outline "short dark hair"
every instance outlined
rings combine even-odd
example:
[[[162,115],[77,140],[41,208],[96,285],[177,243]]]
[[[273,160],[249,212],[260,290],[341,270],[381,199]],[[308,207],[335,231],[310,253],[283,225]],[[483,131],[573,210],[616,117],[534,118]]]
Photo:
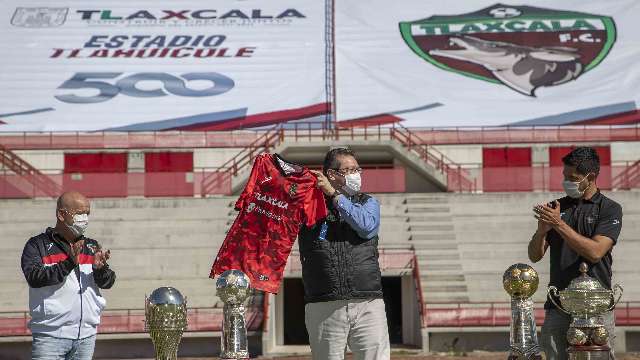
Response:
[[[345,148],[341,147],[339,148],[335,148],[328,151],[325,157],[323,164],[323,170],[326,175],[327,169],[339,169],[340,164],[337,158],[340,156],[351,156],[355,158],[355,153],[349,148]]]
[[[576,171],[580,174],[585,176],[593,172],[596,176],[599,174],[600,166],[600,160],[596,150],[591,147],[577,147],[561,159],[566,166],[576,167]]]

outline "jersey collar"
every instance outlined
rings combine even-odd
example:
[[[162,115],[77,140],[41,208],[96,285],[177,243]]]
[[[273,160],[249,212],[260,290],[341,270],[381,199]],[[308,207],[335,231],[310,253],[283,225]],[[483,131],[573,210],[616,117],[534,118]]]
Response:
[[[304,166],[299,164],[288,161],[281,157],[279,154],[275,153],[272,157],[272,159],[277,169],[278,169],[282,176],[287,177],[293,175],[301,175],[304,171]],[[283,168],[281,163],[291,167],[294,171],[287,171]]]

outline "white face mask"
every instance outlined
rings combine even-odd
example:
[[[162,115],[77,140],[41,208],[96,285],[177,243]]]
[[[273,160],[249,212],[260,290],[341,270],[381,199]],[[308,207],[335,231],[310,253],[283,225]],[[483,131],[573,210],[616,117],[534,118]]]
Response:
[[[587,179],[587,175],[583,179],[577,182],[573,182],[568,180],[564,180],[562,184],[565,192],[568,196],[572,198],[577,199],[581,198],[586,190],[586,188],[582,191],[578,188],[580,188],[580,184],[586,179]]]
[[[359,192],[361,188],[361,177],[360,173],[355,172],[357,173],[349,174],[344,176],[345,180],[345,184],[342,186],[342,190],[347,194],[351,196]]]
[[[86,230],[88,226],[88,214],[77,214],[73,216],[73,223],[70,225],[65,223],[70,230],[76,238],[78,238],[83,235]]]

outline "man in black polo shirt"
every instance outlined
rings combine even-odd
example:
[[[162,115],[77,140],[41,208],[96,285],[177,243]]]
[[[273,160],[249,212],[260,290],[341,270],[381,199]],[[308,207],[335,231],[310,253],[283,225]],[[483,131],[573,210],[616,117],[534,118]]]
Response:
[[[563,174],[564,178],[563,187],[567,196],[547,204],[538,205],[534,207],[535,216],[538,221],[538,227],[528,246],[528,254],[531,262],[538,262],[550,247],[550,284],[564,290],[573,279],[580,275],[579,266],[583,261],[589,265],[588,274],[598,280],[605,287],[611,290],[612,266],[612,248],[616,243],[621,229],[622,210],[619,204],[600,193],[595,182],[600,170],[599,158],[595,150],[589,147],[578,147],[562,159],[564,164]],[[555,307],[548,298],[545,304],[546,316],[541,332],[541,344],[549,360],[563,360],[568,358],[566,334],[570,323],[570,317]],[[613,350],[614,328],[615,322],[613,312],[608,312],[602,317],[610,336],[610,345]]]

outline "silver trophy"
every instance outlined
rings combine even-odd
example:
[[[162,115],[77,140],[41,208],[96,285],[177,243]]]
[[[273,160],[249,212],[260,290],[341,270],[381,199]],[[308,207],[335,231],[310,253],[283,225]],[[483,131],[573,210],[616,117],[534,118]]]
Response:
[[[177,289],[170,287],[161,287],[154,290],[149,297],[145,297],[145,330],[149,332],[155,348],[155,358],[158,360],[176,360],[178,348],[183,333],[187,328],[187,304],[186,300]]]
[[[539,280],[537,272],[529,265],[519,263],[511,266],[506,270],[503,276],[503,286],[505,290],[511,297],[511,307],[510,348],[509,360],[520,359],[534,360],[542,359],[540,353],[541,349],[538,344],[533,303],[531,297],[538,288]]]
[[[244,302],[250,294],[250,280],[241,270],[226,270],[216,281],[217,296],[224,302],[221,347],[221,359],[249,359],[246,324],[245,321],[245,309]]]
[[[618,284],[614,285],[613,290],[609,290],[603,287],[598,280],[587,275],[588,267],[587,263],[582,263],[579,268],[581,275],[574,279],[565,290],[558,291],[554,286],[549,287],[548,292],[549,297],[556,307],[573,318],[567,333],[567,341],[569,345],[567,352],[570,360],[602,359],[606,360],[610,359],[610,348],[608,344],[610,335],[604,326],[601,316],[608,311],[612,311],[621,298],[623,290]],[[560,304],[557,304],[555,298],[560,298]],[[617,301],[615,298],[618,292]]]

